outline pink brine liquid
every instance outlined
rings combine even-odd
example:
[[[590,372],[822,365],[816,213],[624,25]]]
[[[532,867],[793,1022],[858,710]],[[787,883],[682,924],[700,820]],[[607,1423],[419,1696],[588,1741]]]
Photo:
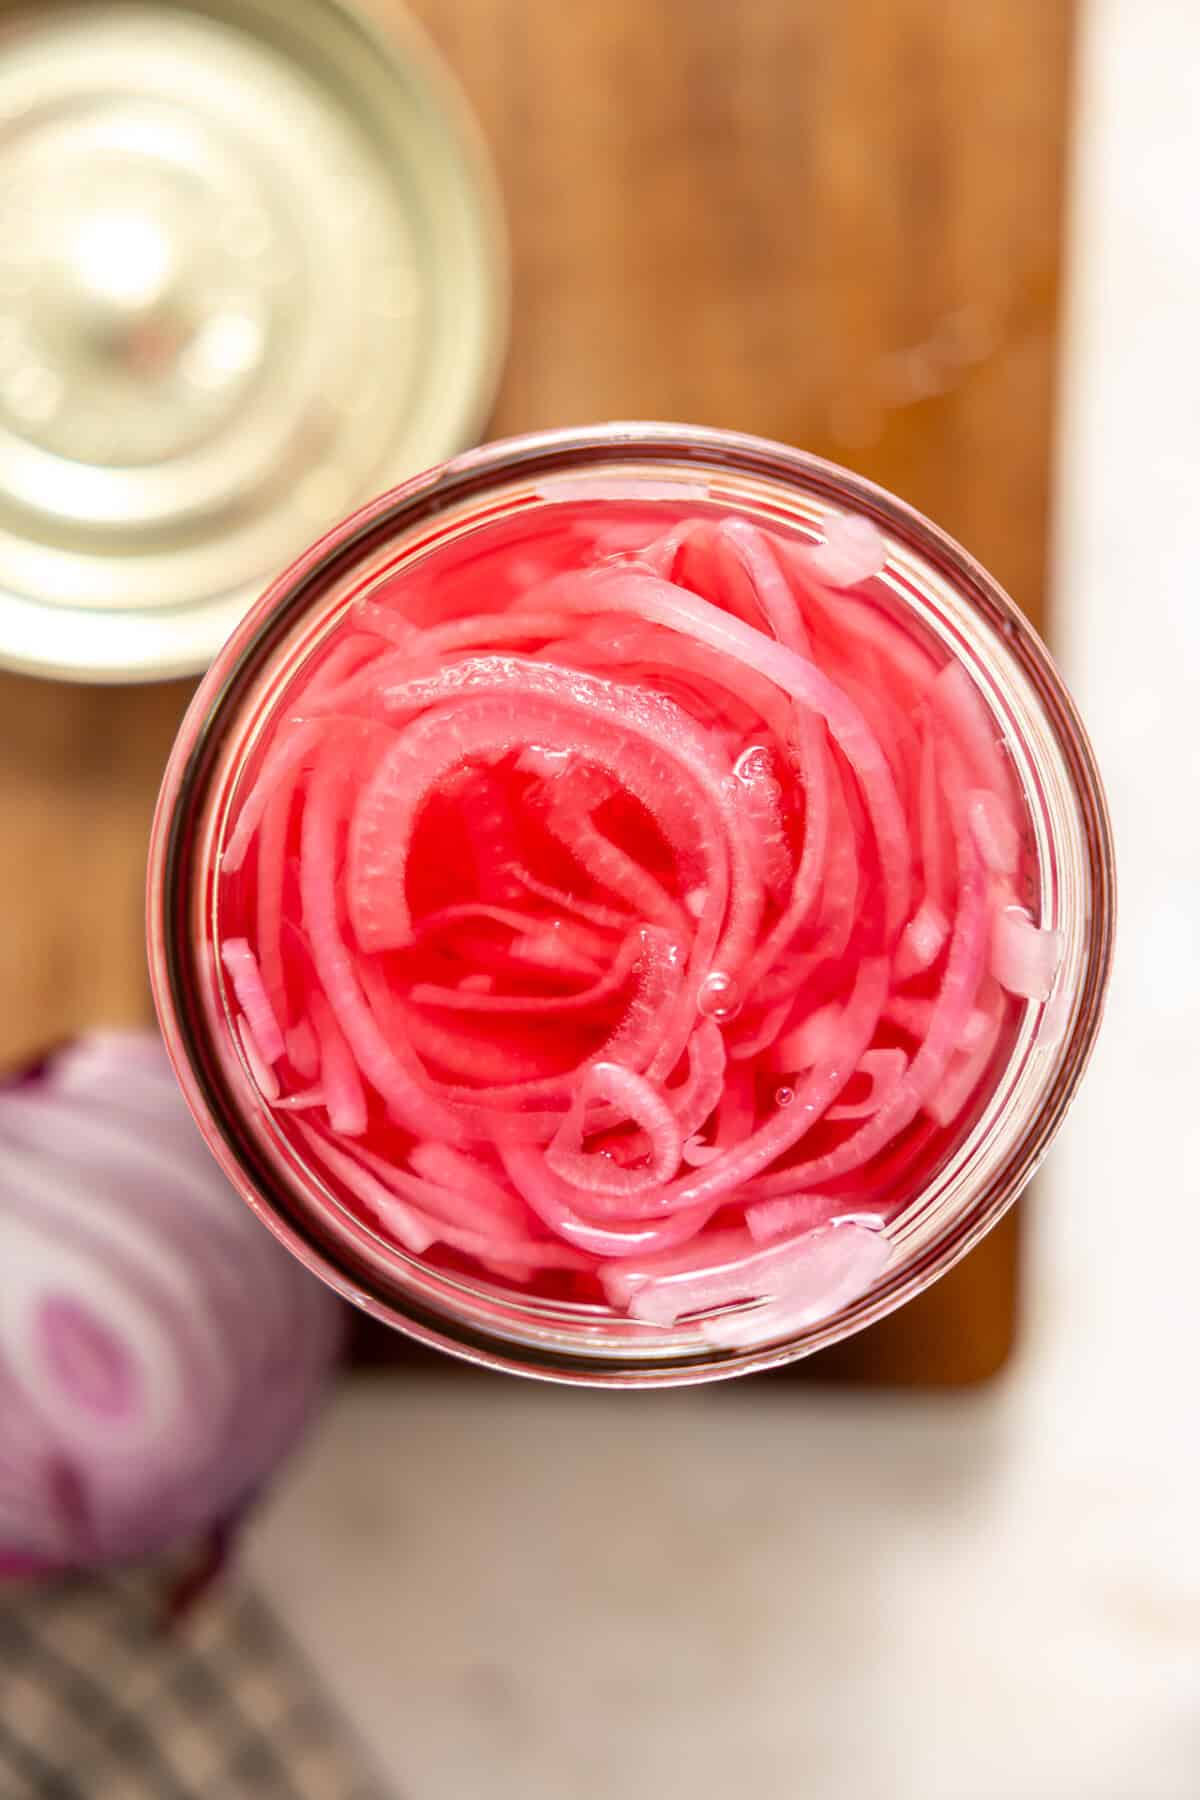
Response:
[[[283,1133],[333,1198],[400,1253],[496,1286],[610,1309],[652,1328],[698,1318],[715,1344],[812,1323],[872,1286],[888,1262],[888,1229],[963,1139],[1002,1069],[1024,1010],[1049,995],[1059,942],[1035,924],[1039,903],[1030,819],[997,723],[965,666],[948,656],[884,580],[885,544],[866,520],[835,516],[821,542],[714,507],[578,497],[498,520],[427,552],[345,609],[274,712],[232,805],[219,871],[219,926],[226,1001],[247,1067]]]

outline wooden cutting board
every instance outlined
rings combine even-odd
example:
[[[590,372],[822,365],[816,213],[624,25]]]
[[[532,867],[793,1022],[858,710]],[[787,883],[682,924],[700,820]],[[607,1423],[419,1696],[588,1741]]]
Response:
[[[513,341],[492,435],[607,417],[658,417],[737,427],[796,443],[860,469],[912,501],[957,534],[1041,619],[1073,0],[657,0],[415,0],[414,8],[461,77],[497,159],[515,251]],[[0,865],[0,1056],[10,1060],[89,1023],[145,1019],[141,887],[146,835],[158,775],[189,687],[89,690],[0,676],[0,808],[6,853]],[[815,1374],[949,1385],[982,1379],[1004,1362],[1016,1314],[1016,1215],[954,1273],[895,1318],[804,1367]],[[394,0],[373,0],[385,20]]]

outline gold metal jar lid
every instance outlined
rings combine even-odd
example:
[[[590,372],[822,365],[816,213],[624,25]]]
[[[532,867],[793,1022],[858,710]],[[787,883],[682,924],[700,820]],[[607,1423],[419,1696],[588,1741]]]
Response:
[[[333,0],[142,0],[126,4],[0,3],[0,664],[30,672],[100,681],[154,679],[201,669],[269,578],[355,503],[460,449],[478,434],[493,396],[506,334],[507,278],[502,222],[492,175],[464,103],[423,36],[409,25],[383,36]]]

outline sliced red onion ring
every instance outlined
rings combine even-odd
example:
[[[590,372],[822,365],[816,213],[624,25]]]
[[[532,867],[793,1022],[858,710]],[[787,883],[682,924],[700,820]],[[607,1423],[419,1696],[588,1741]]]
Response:
[[[824,541],[809,552],[809,560],[816,574],[836,588],[852,588],[878,575],[887,564],[886,544],[877,527],[865,518],[842,514],[831,516],[826,523]]]
[[[283,1058],[285,1048],[282,1030],[266,992],[255,954],[244,938],[227,939],[222,947],[222,958],[258,1052],[265,1063],[272,1064]]]
[[[657,1274],[644,1265],[637,1273],[622,1271],[631,1316],[649,1323],[673,1326],[681,1316],[707,1311],[737,1301],[763,1301],[776,1304],[794,1319],[796,1329],[833,1314],[872,1285],[888,1259],[887,1239],[881,1234],[853,1224],[826,1227],[761,1248],[749,1236],[724,1260]],[[733,1341],[747,1341],[739,1334]]]
[[[1010,906],[995,914],[992,925],[991,950],[991,970],[1001,986],[1010,993],[1032,1000],[1043,1001],[1049,997],[1062,956],[1062,935],[1058,931],[1037,927],[1023,908]]]

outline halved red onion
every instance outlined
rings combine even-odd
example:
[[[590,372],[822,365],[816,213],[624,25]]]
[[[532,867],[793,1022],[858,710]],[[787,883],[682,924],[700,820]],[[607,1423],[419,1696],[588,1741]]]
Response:
[[[312,1412],[341,1340],[341,1305],[269,1236],[227,1186],[194,1127],[158,1039],[147,1034],[103,1033],[52,1054],[34,1078],[0,1090],[0,1568],[68,1569],[153,1556],[230,1523],[262,1487]]]

